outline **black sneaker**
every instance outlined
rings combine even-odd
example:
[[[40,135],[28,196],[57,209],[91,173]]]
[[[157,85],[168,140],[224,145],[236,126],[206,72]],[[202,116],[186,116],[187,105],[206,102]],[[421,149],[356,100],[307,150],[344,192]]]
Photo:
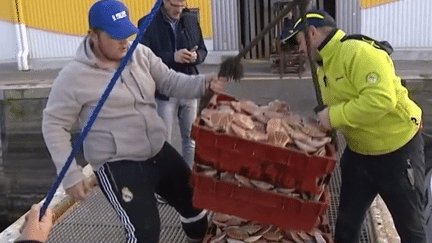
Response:
[[[168,202],[163,198],[159,195],[155,193],[155,197],[158,203],[161,204],[167,204]]]

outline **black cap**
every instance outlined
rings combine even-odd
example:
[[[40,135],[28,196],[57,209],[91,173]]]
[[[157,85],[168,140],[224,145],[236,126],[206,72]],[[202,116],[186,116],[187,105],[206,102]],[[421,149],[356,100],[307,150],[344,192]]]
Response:
[[[306,16],[307,24],[310,26],[319,27],[328,26],[336,28],[336,23],[334,19],[326,12],[321,10],[309,10],[311,11],[307,11]],[[305,21],[303,20],[303,16],[296,20],[292,33],[281,41],[284,43],[289,44],[295,44],[296,40],[296,36],[300,31],[304,31],[305,27]]]

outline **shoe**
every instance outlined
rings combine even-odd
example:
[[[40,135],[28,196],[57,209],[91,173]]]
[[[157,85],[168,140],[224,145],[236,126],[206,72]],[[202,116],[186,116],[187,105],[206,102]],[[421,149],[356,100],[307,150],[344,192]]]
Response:
[[[159,195],[155,193],[155,197],[158,203],[161,204],[167,204],[168,202],[163,198]]]
[[[204,239],[193,239],[186,236],[186,242],[189,243],[202,243],[202,240]]]

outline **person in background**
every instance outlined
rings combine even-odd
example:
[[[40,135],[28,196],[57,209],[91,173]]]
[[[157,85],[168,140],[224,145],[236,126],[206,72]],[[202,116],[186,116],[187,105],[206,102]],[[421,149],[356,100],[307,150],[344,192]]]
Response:
[[[377,194],[381,196],[389,209],[402,243],[424,243],[426,238],[425,233],[425,220],[423,214],[425,203],[425,160],[423,148],[423,141],[420,131],[422,116],[422,109],[409,98],[407,89],[402,86],[401,79],[396,75],[392,60],[389,55],[389,47],[363,36],[348,36],[341,30],[336,28],[334,19],[324,11],[313,10],[306,13],[306,19],[301,18],[296,21],[293,34],[286,41],[297,41],[301,52],[310,54],[313,61],[318,64],[317,75],[324,105],[316,108],[317,118],[324,129],[339,129],[344,135],[347,145],[340,161],[342,180],[340,195],[340,202],[335,232],[335,243],[358,242],[362,223],[367,211]],[[306,21],[309,27],[305,33]],[[305,44],[308,37],[310,45]]]
[[[280,39],[284,39],[291,35],[293,31],[294,21],[293,16],[293,12],[291,11],[283,18],[282,25],[282,32],[280,36]]]
[[[202,33],[196,14],[192,11],[186,8],[186,0],[164,0],[161,6],[140,42],[150,48],[169,67],[179,72],[187,74],[198,74],[197,66],[203,62],[207,55],[207,50],[203,40]],[[183,158],[190,168],[192,168],[194,156],[195,143],[190,135],[192,126],[197,114],[197,99],[180,98],[164,95],[156,90],[156,101],[158,105],[158,113],[162,118],[167,126],[168,136],[168,142],[172,137],[172,129],[174,121],[178,118],[181,137],[182,153]],[[139,19],[138,26],[140,26],[148,16]]]
[[[159,194],[180,214],[181,224],[189,242],[201,242],[206,233],[208,225],[206,210],[194,208],[192,204],[192,189],[189,183],[191,171],[180,155],[167,141],[166,125],[158,114],[155,99],[155,90],[170,97],[187,98],[199,98],[211,89],[215,92],[220,92],[228,80],[212,75],[188,75],[177,72],[169,68],[146,46],[139,44],[130,58],[98,115],[83,144],[84,158],[92,167],[95,172],[100,188],[123,224],[128,242],[155,243],[159,242],[160,226],[159,212],[154,194]],[[138,29],[130,22],[128,9],[122,2],[114,0],[102,0],[94,3],[88,12],[89,31],[79,46],[74,60],[64,67],[54,81],[46,106],[43,111],[42,130],[45,141],[58,172],[62,169],[72,149],[71,129],[77,120],[81,129],[84,127],[120,63],[130,47],[129,37],[137,33]],[[84,200],[90,189],[81,169],[74,159],[62,182],[67,194],[79,200]]]
[[[21,234],[20,238],[15,243],[44,243],[48,238],[52,225],[52,212],[51,208],[47,208],[46,212],[39,222],[40,214],[40,206],[35,203],[25,217],[25,221],[23,225],[20,230]]]

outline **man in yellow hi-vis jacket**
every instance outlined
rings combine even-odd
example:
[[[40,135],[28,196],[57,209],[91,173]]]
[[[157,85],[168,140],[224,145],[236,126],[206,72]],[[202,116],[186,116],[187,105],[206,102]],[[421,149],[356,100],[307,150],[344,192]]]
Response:
[[[310,53],[312,60],[318,63],[317,73],[321,95],[325,105],[316,110],[318,120],[325,129],[338,129],[343,133],[347,142],[347,146],[341,159],[342,180],[339,211],[336,225],[335,242],[358,242],[361,225],[367,210],[376,196],[380,194],[391,213],[402,242],[420,243],[425,242],[425,221],[423,213],[425,203],[424,190],[424,181],[425,175],[424,162],[423,141],[419,131],[421,122],[422,111],[408,96],[407,89],[402,86],[400,78],[396,75],[394,67],[386,46],[365,36],[348,36],[341,30],[337,29],[334,20],[324,11],[307,11],[306,18],[309,28],[305,31],[306,21],[302,18],[296,21],[293,34],[286,39],[289,41],[296,40],[302,53]],[[306,37],[310,40],[308,46]]]

